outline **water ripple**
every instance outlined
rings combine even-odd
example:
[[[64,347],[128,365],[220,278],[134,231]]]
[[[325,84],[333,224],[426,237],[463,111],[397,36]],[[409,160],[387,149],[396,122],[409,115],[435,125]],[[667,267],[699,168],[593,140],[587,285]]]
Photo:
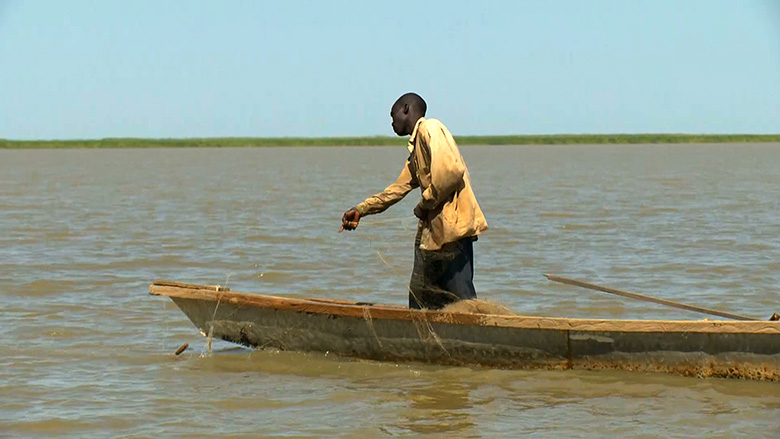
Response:
[[[149,281],[159,278],[230,286],[239,291],[404,304],[412,261],[415,193],[380,217],[365,218],[356,232],[336,234],[342,211],[394,180],[405,158],[404,148],[212,149],[0,151],[0,297],[3,301],[0,370],[0,429],[2,437],[185,437],[296,436],[374,437],[391,435],[449,437],[596,437],[772,437],[780,430],[778,384],[708,380],[642,374],[490,370],[348,360],[325,355],[239,349],[217,342],[210,357],[197,330],[171,302],[145,294]],[[541,274],[557,273],[623,289],[767,318],[780,302],[780,236],[777,232],[780,144],[766,145],[675,145],[466,147],[462,149],[491,229],[475,244],[476,283],[480,296],[498,301],[523,314],[577,317],[652,318],[696,318],[700,316],[549,282]],[[185,341],[191,348],[179,357],[172,354]]]

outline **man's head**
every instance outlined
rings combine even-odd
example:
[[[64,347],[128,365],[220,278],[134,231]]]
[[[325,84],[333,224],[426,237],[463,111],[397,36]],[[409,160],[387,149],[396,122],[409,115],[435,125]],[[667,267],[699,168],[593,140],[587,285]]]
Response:
[[[420,96],[415,93],[406,93],[399,98],[393,105],[391,109],[391,114],[393,131],[399,136],[411,135],[417,121],[426,114],[427,106],[425,102]]]

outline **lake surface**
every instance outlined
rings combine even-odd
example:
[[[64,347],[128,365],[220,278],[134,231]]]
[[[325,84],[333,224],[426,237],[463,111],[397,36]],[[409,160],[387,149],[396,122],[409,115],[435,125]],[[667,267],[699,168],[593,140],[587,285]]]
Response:
[[[343,211],[393,182],[407,156],[403,148],[296,148],[0,151],[0,301],[0,437],[383,437],[387,436],[430,437],[637,437],[780,438],[780,384],[612,372],[511,371],[358,361],[317,354],[247,350],[220,341],[209,356],[200,333],[168,299],[146,295],[152,279],[226,285],[235,291],[406,304],[416,222],[411,213],[420,193],[414,192],[382,215],[365,218],[354,233],[337,233]],[[698,319],[704,316],[550,282],[542,274],[553,273],[619,288],[767,319],[780,305],[780,144],[744,145],[520,146],[463,147],[475,191],[491,228],[475,245],[477,291],[481,298],[497,301],[522,314],[570,317]],[[178,358],[172,353],[186,341],[191,348]]]

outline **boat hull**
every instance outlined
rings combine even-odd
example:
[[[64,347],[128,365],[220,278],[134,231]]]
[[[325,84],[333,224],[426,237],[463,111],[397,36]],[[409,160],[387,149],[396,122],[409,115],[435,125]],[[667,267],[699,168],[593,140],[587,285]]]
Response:
[[[362,305],[348,302],[292,299],[196,288],[171,286],[166,283],[149,287],[152,294],[169,296],[204,335],[256,348],[325,352],[344,356],[384,361],[411,361],[451,365],[474,365],[500,368],[614,370],[661,372],[700,377],[728,377],[780,381],[780,322],[666,321],[563,319],[538,317],[482,315],[413,310],[391,306]]]

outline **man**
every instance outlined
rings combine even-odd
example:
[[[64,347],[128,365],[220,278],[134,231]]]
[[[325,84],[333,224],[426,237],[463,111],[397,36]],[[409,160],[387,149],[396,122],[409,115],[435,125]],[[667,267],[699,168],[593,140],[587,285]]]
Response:
[[[473,193],[466,165],[450,132],[441,122],[435,119],[425,119],[427,104],[418,94],[408,93],[400,97],[391,108],[392,128],[398,136],[410,135],[408,143],[409,156],[396,182],[343,214],[341,230],[355,230],[362,217],[382,212],[400,200],[414,188],[421,188],[422,198],[414,209],[414,214],[419,220],[415,243],[414,266],[409,287],[409,308],[439,309],[454,301],[477,298],[473,283],[473,243],[481,232],[487,229],[487,223]]]

